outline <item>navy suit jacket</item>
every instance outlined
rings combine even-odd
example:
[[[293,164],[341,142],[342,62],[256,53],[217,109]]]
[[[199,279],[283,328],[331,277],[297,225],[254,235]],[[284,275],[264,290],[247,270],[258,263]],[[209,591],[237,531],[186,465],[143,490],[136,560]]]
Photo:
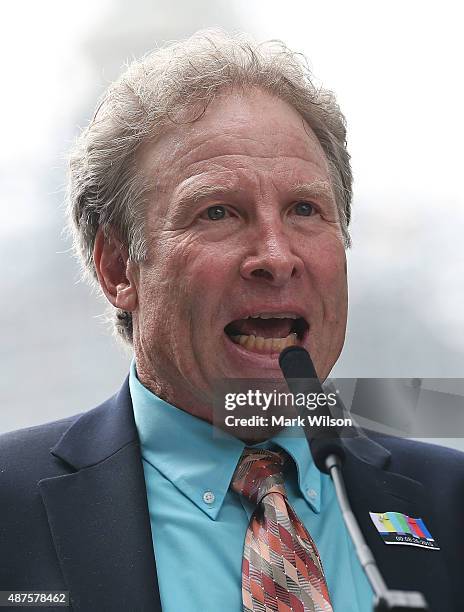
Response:
[[[88,413],[0,436],[0,590],[70,590],[71,610],[103,612],[161,612],[161,607],[141,456],[127,380],[118,394]],[[433,612],[464,611],[464,454],[447,449],[388,437],[374,441],[361,436],[346,441],[348,449],[344,472],[351,502],[363,533],[390,588],[422,591]],[[369,512],[399,511],[413,517],[422,517],[442,549],[437,551],[408,546],[384,544],[371,522]],[[188,561],[187,557],[179,561],[179,573]],[[223,610],[228,612],[228,604],[225,600]]]

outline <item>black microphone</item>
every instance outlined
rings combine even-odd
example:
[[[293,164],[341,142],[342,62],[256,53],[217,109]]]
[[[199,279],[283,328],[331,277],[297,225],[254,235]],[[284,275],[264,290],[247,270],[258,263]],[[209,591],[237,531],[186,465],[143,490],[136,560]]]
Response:
[[[279,364],[290,390],[294,395],[301,393],[306,395],[311,393],[320,394],[324,393],[313,363],[308,352],[301,346],[292,346],[283,350],[279,357]],[[336,455],[342,464],[345,458],[345,450],[341,441],[338,430],[333,426],[312,426],[314,427],[305,426],[304,430],[310,446],[312,456],[315,464],[321,472],[328,474],[329,470],[326,463],[327,458],[331,455]],[[331,418],[331,414],[326,406],[318,407],[318,416]],[[298,406],[300,415],[304,418],[305,424],[308,414],[304,406]]]
[[[319,470],[331,476],[344,522],[352,540],[359,560],[375,594],[374,612],[425,612],[429,609],[423,596],[420,592],[398,591],[388,589],[378,568],[372,553],[365,540],[350,505],[341,468],[346,458],[345,451],[337,429],[331,426],[323,427],[309,427],[305,413],[303,417],[305,435],[315,464]],[[283,350],[279,357],[279,364],[291,393],[324,393],[313,363],[309,354],[303,347],[293,346]],[[325,407],[323,416],[330,417],[329,408]],[[300,414],[306,407],[298,406]]]

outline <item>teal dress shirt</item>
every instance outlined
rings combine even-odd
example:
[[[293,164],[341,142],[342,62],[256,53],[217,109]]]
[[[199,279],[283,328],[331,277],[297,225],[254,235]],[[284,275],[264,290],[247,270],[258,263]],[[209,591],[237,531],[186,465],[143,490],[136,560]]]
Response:
[[[245,444],[229,434],[213,435],[214,429],[212,425],[160,399],[139,382],[132,362],[129,380],[135,420],[140,440],[154,551],[163,612],[242,612],[241,569],[244,537],[253,508],[250,503],[229,489],[231,479]],[[373,594],[358,560],[342,519],[331,479],[318,471],[313,462],[304,435],[289,437],[283,429],[269,441],[254,446],[258,448],[282,447],[293,459],[294,463],[286,474],[285,483],[289,501],[311,535],[318,549],[323,565],[333,606],[335,612],[371,612]]]

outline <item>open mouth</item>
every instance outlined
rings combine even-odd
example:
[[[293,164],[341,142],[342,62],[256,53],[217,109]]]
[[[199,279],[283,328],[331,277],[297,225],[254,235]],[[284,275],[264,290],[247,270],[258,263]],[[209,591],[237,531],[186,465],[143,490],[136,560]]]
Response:
[[[260,313],[243,319],[238,319],[225,326],[224,331],[233,342],[252,352],[264,354],[279,353],[287,347],[295,345],[302,341],[310,327],[304,318],[292,313]]]

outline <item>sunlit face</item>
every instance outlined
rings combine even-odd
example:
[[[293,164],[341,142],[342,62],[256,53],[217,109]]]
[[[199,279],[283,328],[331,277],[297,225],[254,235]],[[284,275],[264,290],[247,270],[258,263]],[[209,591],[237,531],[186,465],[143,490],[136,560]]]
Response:
[[[134,315],[134,343],[138,373],[141,381],[169,402],[203,418],[209,418],[214,381],[225,378],[281,378],[277,357],[284,346],[298,344],[308,348],[320,377],[326,377],[338,357],[344,341],[347,309],[345,254],[338,214],[331,186],[326,156],[313,132],[293,107],[259,89],[244,93],[227,93],[212,102],[200,120],[174,128],[154,144],[147,144],[139,157],[144,174],[152,178],[155,188],[147,213],[148,259],[140,266],[137,289],[138,305]]]

